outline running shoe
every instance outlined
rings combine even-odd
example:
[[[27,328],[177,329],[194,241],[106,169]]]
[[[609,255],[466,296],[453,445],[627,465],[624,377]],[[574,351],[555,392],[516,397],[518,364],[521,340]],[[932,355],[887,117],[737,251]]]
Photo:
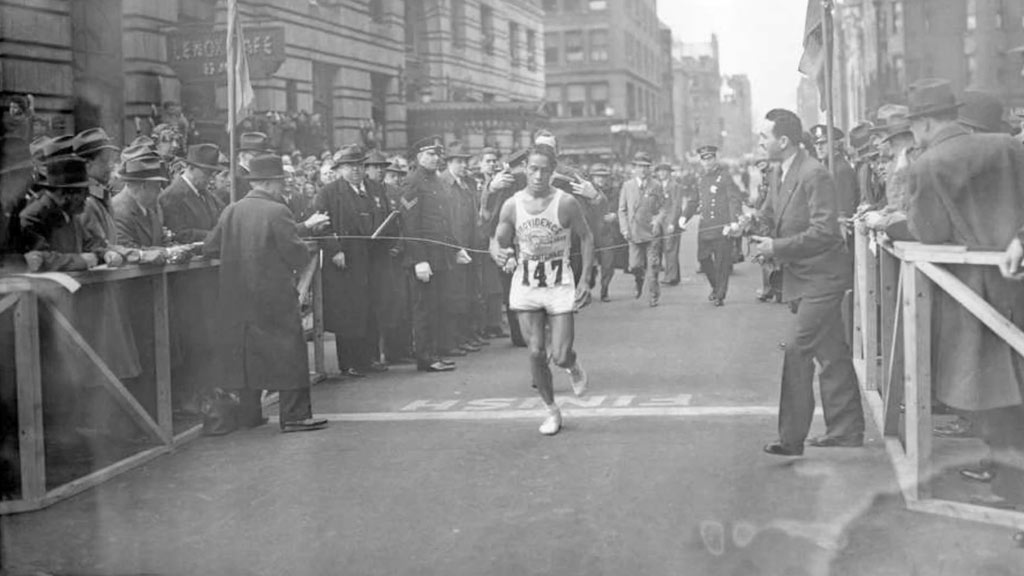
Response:
[[[570,376],[572,388],[574,393],[577,397],[581,397],[586,394],[588,383],[588,375],[578,358],[577,359],[573,367],[566,370]]]
[[[550,410],[548,416],[539,428],[540,433],[544,435],[554,435],[559,432],[562,424],[561,414],[559,409],[555,407],[554,411]]]

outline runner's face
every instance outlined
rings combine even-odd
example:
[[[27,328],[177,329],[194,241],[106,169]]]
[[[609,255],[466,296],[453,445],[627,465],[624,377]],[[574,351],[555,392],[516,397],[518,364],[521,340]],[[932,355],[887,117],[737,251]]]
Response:
[[[547,156],[540,154],[532,154],[529,158],[526,168],[526,172],[529,190],[533,195],[538,196],[544,195],[549,191],[551,178],[553,174],[554,167],[550,165],[550,161]]]

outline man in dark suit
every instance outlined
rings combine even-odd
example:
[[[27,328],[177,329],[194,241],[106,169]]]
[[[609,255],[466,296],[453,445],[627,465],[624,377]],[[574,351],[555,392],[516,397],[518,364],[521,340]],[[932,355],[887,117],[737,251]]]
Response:
[[[188,166],[183,173],[176,177],[167,188],[160,193],[158,200],[163,213],[164,223],[174,235],[176,241],[182,243],[201,242],[215,226],[224,207],[208,190],[207,186],[214,175],[222,169],[219,165],[220,148],[213,144],[199,144],[189,147],[184,163]]]
[[[810,441],[810,445],[820,447],[859,446],[863,443],[864,421],[858,384],[844,330],[841,311],[845,291],[852,286],[852,268],[839,227],[835,185],[827,170],[799,147],[802,131],[800,119],[792,111],[776,109],[768,112],[760,132],[760,147],[769,160],[781,162],[781,172],[762,211],[762,215],[772,236],[752,236],[758,253],[779,262],[783,268],[783,297],[796,313],[796,322],[787,341],[783,365],[779,419],[779,440],[764,447],[768,454],[788,456],[802,455],[812,420],[815,403],[813,389],[815,359],[820,365],[819,379],[827,434]]]
[[[833,128],[833,149],[829,152],[827,125],[818,125],[811,128],[811,133],[814,138],[814,143],[818,158],[822,159],[826,168],[833,169],[833,179],[835,184],[837,198],[837,206],[841,227],[844,220],[853,216],[860,201],[860,196],[858,187],[857,174],[847,159],[843,150],[845,133],[837,128]]]
[[[648,153],[640,151],[633,158],[633,177],[623,183],[620,191],[618,217],[620,231],[629,245],[629,268],[635,279],[634,298],[640,299],[646,284],[650,307],[657,306],[660,298],[660,287],[658,278],[661,262],[662,236],[673,223],[666,222],[670,204],[659,181],[651,176],[652,161]]]
[[[113,198],[111,206],[117,231],[117,244],[129,248],[147,248],[158,247],[164,245],[163,230],[163,221],[157,199],[162,187],[167,181],[165,164],[155,154],[126,161],[120,176],[126,187]]]

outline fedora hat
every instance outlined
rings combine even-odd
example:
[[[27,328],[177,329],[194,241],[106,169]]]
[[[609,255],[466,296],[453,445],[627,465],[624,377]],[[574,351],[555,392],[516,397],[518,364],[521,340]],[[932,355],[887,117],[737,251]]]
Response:
[[[21,170],[31,170],[33,167],[33,159],[27,142],[22,138],[15,136],[9,136],[0,140],[0,175]]]
[[[456,141],[448,144],[444,153],[447,158],[455,158],[468,159],[473,155],[468,150],[461,142]]]
[[[990,133],[1010,133],[1010,125],[1003,120],[1004,106],[998,97],[991,93],[979,90],[966,90],[963,95],[963,106],[959,112],[958,121],[962,124],[981,132]]]
[[[120,150],[117,146],[113,144],[112,140],[102,128],[91,128],[78,133],[73,139],[73,148],[74,154],[83,157],[105,150]]]
[[[650,155],[644,151],[640,151],[634,154],[632,161],[632,164],[640,166],[651,166],[653,162]]]
[[[238,151],[261,152],[268,152],[272,150],[270,143],[269,137],[265,134],[261,132],[244,132],[239,137],[239,142]]]
[[[249,164],[249,172],[242,177],[246,180],[271,180],[284,179],[288,176],[284,169],[283,163],[280,157],[274,154],[265,154],[256,157],[251,160]]]
[[[872,133],[886,133],[889,129],[890,124],[896,121],[903,123],[909,114],[909,109],[907,106],[894,104],[885,104],[879,108],[876,114],[876,120],[871,130]]]
[[[407,174],[407,170],[403,168],[396,162],[391,162],[385,169],[385,171],[404,175]]]
[[[43,144],[41,154],[41,159],[45,161],[74,155],[73,146],[73,137],[69,135],[53,137],[50,141]]]
[[[855,150],[859,151],[866,146],[870,145],[871,139],[871,132],[874,127],[873,123],[865,121],[858,124],[850,130],[848,137],[850,147]]]
[[[712,158],[717,156],[719,150],[717,146],[711,145],[705,145],[698,148],[696,152],[701,159],[707,159]]]
[[[363,164],[369,166],[375,165],[378,166],[387,166],[391,164],[390,160],[382,153],[378,150],[375,149],[367,156]]]
[[[909,113],[907,117],[910,120],[928,116],[932,116],[957,109],[964,104],[958,102],[953,92],[951,83],[947,80],[935,78],[933,79],[924,79],[911,84],[908,88],[908,103]]]
[[[219,164],[220,150],[217,145],[209,143],[203,143],[189,146],[184,162],[189,165],[208,171],[219,171],[223,169]]]
[[[335,156],[334,165],[335,168],[343,165],[352,164],[364,164],[368,158],[364,148],[357,144],[349,144],[341,148]]]
[[[130,146],[121,151],[121,161],[125,162],[146,157],[159,158],[154,149],[144,144],[140,144]]]
[[[87,171],[86,162],[81,158],[74,156],[64,156],[47,161],[46,165],[47,169],[46,177],[40,184],[46,188],[57,189],[88,189],[90,182]]]
[[[146,181],[163,182],[167,182],[166,168],[163,162],[159,157],[151,155],[146,155],[134,158],[125,161],[121,173],[121,180],[128,182],[142,182]]]

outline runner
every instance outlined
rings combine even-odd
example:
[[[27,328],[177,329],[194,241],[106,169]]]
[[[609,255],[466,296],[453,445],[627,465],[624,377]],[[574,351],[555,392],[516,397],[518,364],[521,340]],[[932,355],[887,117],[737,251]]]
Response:
[[[548,415],[540,428],[541,434],[554,435],[560,430],[562,422],[561,413],[554,400],[552,374],[549,365],[551,361],[569,373],[574,394],[581,397],[586,391],[588,378],[573,349],[574,335],[574,313],[590,302],[590,290],[586,281],[576,286],[569,261],[572,233],[580,238],[584,271],[593,265],[594,241],[581,206],[572,196],[549,185],[557,162],[554,148],[543,144],[535,147],[528,157],[527,170],[527,188],[518,192],[502,206],[496,233],[497,245],[493,253],[494,260],[513,276],[510,299],[510,305],[517,313],[522,330],[529,347],[533,381],[547,407]],[[514,258],[513,237],[518,248],[519,259]],[[550,325],[550,344],[545,333]]]

